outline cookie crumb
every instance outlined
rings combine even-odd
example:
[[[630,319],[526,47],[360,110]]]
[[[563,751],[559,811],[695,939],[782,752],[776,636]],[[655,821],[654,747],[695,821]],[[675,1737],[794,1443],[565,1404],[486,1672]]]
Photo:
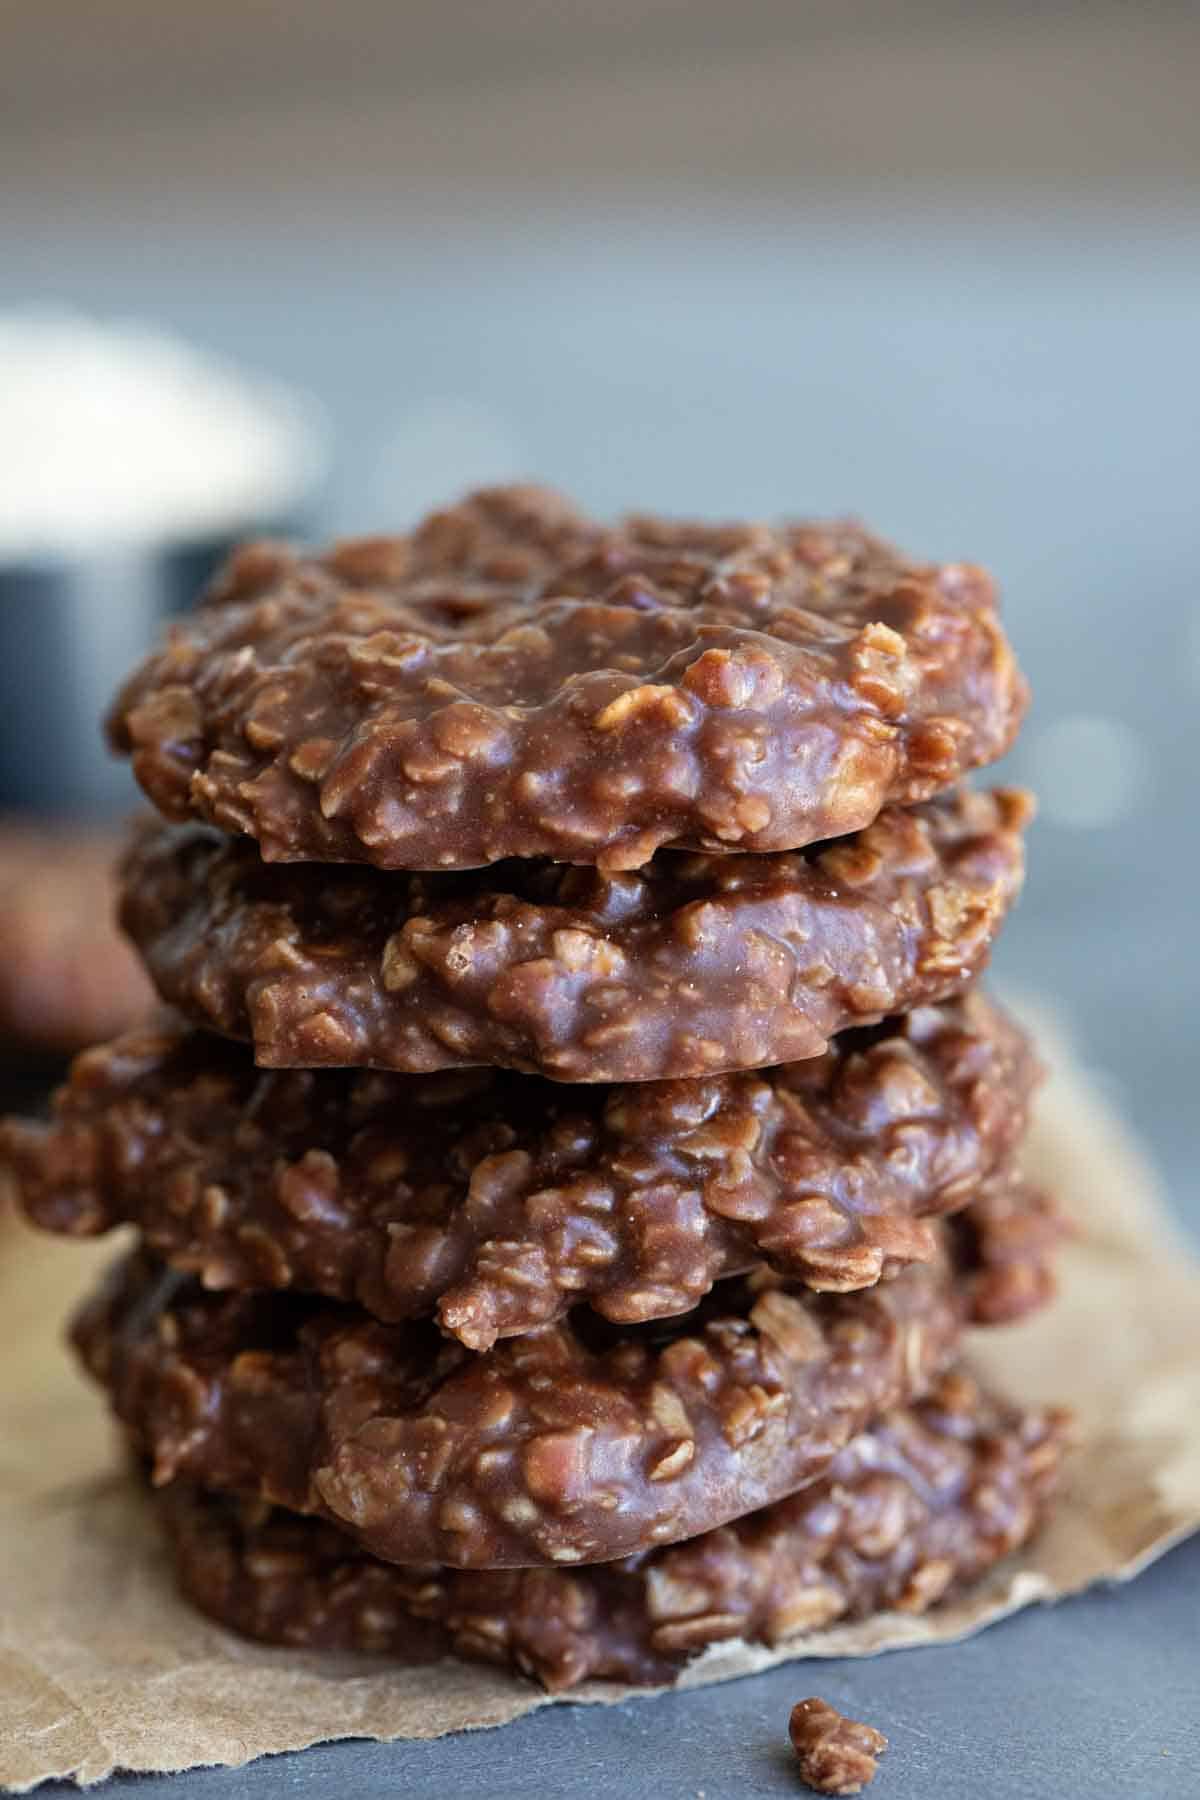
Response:
[[[836,1796],[856,1796],[875,1778],[878,1757],[889,1747],[887,1738],[871,1726],[845,1717],[826,1702],[816,1697],[799,1701],[790,1712],[789,1733],[804,1783],[816,1792]]]

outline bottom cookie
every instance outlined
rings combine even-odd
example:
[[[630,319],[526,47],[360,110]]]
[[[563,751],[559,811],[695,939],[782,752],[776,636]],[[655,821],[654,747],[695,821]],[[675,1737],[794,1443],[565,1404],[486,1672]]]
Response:
[[[367,1651],[416,1660],[450,1649],[466,1658],[511,1666],[559,1691],[592,1677],[648,1685],[670,1682],[688,1659],[713,1642],[737,1638],[774,1644],[791,1635],[884,1611],[923,1612],[1027,1541],[1046,1515],[1069,1435],[1065,1413],[1020,1411],[983,1392],[960,1370],[945,1377],[926,1401],[885,1417],[841,1452],[825,1476],[791,1497],[694,1539],[614,1563],[571,1570],[553,1568],[479,1571],[393,1565],[374,1559],[325,1522],[176,1482],[156,1494],[181,1589],[203,1613],[249,1637],[293,1647]]]

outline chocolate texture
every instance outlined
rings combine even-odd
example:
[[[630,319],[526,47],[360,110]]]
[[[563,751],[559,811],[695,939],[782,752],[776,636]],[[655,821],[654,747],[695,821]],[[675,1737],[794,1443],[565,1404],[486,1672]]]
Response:
[[[550,1322],[583,1301],[614,1322],[637,1323],[687,1311],[717,1282],[765,1260],[785,1278],[819,1290],[853,1291],[935,1254],[935,1218],[972,1204],[981,1218],[981,1187],[1003,1173],[1025,1128],[1037,1067],[1027,1040],[1000,1008],[977,991],[872,1029],[840,1035],[822,1057],[767,1071],[611,1088],[574,1088],[486,1069],[430,1077],[350,1072],[257,1071],[244,1048],[173,1025],[135,1033],[79,1057],[48,1121],[10,1121],[0,1128],[0,1160],[35,1225],[83,1237],[132,1221],[154,1252],[213,1288],[299,1289],[353,1302],[391,1323],[434,1313],[442,1329],[474,1350]],[[1020,1309],[1021,1280],[1037,1283],[1046,1265],[1033,1208],[998,1178],[986,1202],[992,1211],[989,1307]]]
[[[912,561],[852,523],[711,526],[637,516],[606,528],[544,489],[487,489],[429,517],[408,537],[353,542],[315,558],[260,544],[237,554],[196,612],[180,621],[117,696],[108,729],[150,798],[171,819],[197,814],[223,829],[255,837],[268,861],[365,861],[386,868],[469,868],[520,855],[631,870],[662,848],[779,851],[861,830],[888,804],[923,801],[1008,748],[1025,709],[1027,692],[998,621],[993,584],[977,567]]]
[[[287,1295],[210,1295],[140,1251],[121,1263],[75,1321],[75,1346],[148,1457],[158,1484],[179,1476],[324,1516],[386,1560],[480,1567],[603,1562],[697,1534],[775,1500],[812,1480],[873,1417],[921,1396],[954,1358],[965,1310],[950,1253],[859,1294],[817,1296],[779,1286],[763,1272],[721,1286],[694,1312],[652,1326],[612,1328],[586,1310],[475,1355],[425,1325],[383,1326],[355,1310]]]
[[[672,1682],[689,1659],[712,1645],[736,1639],[777,1645],[832,1624],[885,1612],[920,1614],[979,1577],[1033,1536],[1050,1506],[1068,1439],[1067,1419],[1059,1412],[1020,1411],[980,1391],[971,1377],[957,1370],[942,1378],[926,1400],[879,1419],[842,1449],[822,1478],[794,1495],[697,1538],[612,1564],[573,1569],[470,1571],[396,1566],[371,1557],[326,1523],[263,1504],[205,1492],[181,1480],[155,1496],[181,1588],[205,1614],[249,1637],[294,1648],[348,1650],[421,1660],[449,1649],[469,1659],[516,1668],[557,1692],[593,1678],[648,1685]]]
[[[254,845],[198,826],[142,829],[123,866],[121,918],[165,1000],[202,1027],[253,1043],[256,1061],[270,1067],[371,1066],[418,1073],[478,1064],[505,1066],[571,1083],[695,1077],[817,1056],[835,1033],[956,993],[982,969],[1023,878],[1023,832],[1032,803],[1015,789],[976,794],[963,790],[911,811],[890,807],[865,831],[811,851],[758,856],[661,853],[637,872],[611,873],[564,864],[509,861],[483,871],[431,874],[263,864]]]

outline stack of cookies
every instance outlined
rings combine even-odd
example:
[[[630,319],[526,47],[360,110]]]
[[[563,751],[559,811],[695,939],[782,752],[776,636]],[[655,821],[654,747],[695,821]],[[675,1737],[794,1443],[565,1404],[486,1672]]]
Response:
[[[1025,796],[958,785],[1011,744],[1027,697],[980,570],[912,563],[852,524],[706,527],[638,517],[604,528],[540,489],[482,491],[401,538],[355,542],[315,558],[250,547],[124,687],[109,728],[162,817],[141,827],[122,867],[122,920],[170,1013],[77,1061],[48,1125],[7,1125],[3,1155],[37,1224],[78,1236],[132,1222],[140,1240],[77,1319],[73,1337],[149,1473],[183,1588],[211,1616],[266,1641],[420,1655],[448,1646],[565,1687],[591,1676],[657,1683],[708,1644],[737,1637],[769,1642],[886,1608],[920,1612],[1024,1542],[1044,1514],[1062,1451],[1063,1422],[984,1393],[958,1363],[964,1329],[1023,1316],[1050,1297],[1057,1219],[1014,1166],[1038,1069],[1021,1030],[973,985],[1021,881]]]

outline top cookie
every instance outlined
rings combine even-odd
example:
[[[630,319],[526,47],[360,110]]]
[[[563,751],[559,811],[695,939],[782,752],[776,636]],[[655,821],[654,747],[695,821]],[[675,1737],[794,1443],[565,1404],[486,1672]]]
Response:
[[[200,606],[132,676],[114,703],[108,730],[149,796],[169,818],[194,814],[257,839],[266,860],[360,862],[415,869],[483,866],[513,855],[621,868],[641,867],[661,845],[773,852],[864,828],[887,802],[919,802],[1005,751],[1015,734],[1028,694],[997,621],[992,581],[971,565],[913,563],[854,524],[707,525],[634,517],[612,528],[593,523],[552,492],[515,487],[480,491],[452,509],[430,515],[410,537],[351,542],[312,559],[260,544],[237,554]]]

